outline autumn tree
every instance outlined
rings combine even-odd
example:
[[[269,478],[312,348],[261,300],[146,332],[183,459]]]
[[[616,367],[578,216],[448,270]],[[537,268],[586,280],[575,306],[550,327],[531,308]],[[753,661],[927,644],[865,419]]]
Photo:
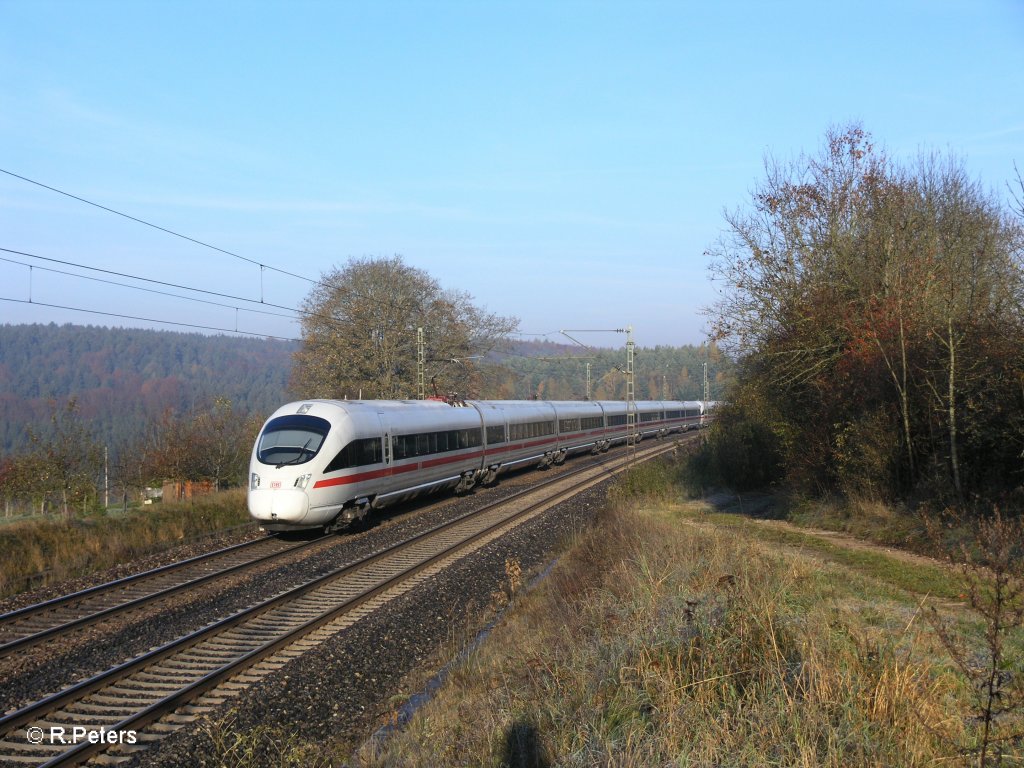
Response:
[[[258,418],[241,412],[226,398],[216,398],[212,406],[199,413],[194,422],[196,441],[202,455],[202,478],[212,481],[216,490],[226,486],[243,484],[247,477],[249,460],[258,431],[262,424]]]
[[[958,502],[963,502],[965,489],[964,461],[970,461],[981,445],[972,442],[986,437],[976,428],[984,424],[984,432],[994,426],[983,412],[1007,408],[1007,393],[981,399],[983,392],[991,393],[990,379],[1020,378],[1022,345],[1000,343],[1007,334],[1019,341],[1022,329],[1013,306],[1022,284],[1021,272],[1014,258],[1020,246],[1019,233],[997,202],[968,177],[960,164],[934,157],[923,160],[916,178],[921,204],[929,216],[924,254],[934,274],[924,306],[928,338],[934,345],[926,360],[926,382],[936,411],[945,420],[946,451],[953,488]]]
[[[229,399],[221,397],[209,405],[178,414],[169,409],[151,421],[145,433],[125,455],[129,460],[119,467],[119,476],[125,485],[138,488],[161,484],[164,480],[209,481],[216,489],[244,483],[248,469],[248,461],[260,424],[259,420],[237,409]]]
[[[43,511],[54,505],[58,505],[65,516],[70,516],[74,508],[97,503],[103,464],[103,450],[90,427],[80,416],[77,401],[73,398],[62,405],[53,402],[49,437],[43,439],[35,430],[29,429],[27,450],[10,458],[6,468],[7,489],[12,495],[30,499]]]
[[[356,259],[324,276],[308,295],[302,307],[303,347],[296,353],[291,386],[300,397],[400,399],[417,397],[417,329],[423,328],[427,361],[425,375],[428,395],[435,386],[440,393],[478,394],[481,383],[479,368],[483,357],[496,348],[517,325],[517,319],[494,315],[474,305],[469,294],[444,289],[425,272],[408,265],[397,257],[376,259]]]
[[[768,160],[765,181],[754,191],[750,207],[728,214],[729,233],[711,250],[713,275],[721,281],[721,299],[708,311],[717,337],[743,359],[745,387],[734,398],[759,404],[753,411],[770,427],[782,446],[791,480],[814,489],[835,487],[862,494],[899,495],[925,482],[957,499],[997,477],[1011,483],[1020,481],[1020,419],[1024,349],[1020,307],[1022,284],[1020,227],[980,185],[971,181],[957,159],[926,156],[906,168],[893,163],[858,125],[830,131],[821,153],[786,164]]]

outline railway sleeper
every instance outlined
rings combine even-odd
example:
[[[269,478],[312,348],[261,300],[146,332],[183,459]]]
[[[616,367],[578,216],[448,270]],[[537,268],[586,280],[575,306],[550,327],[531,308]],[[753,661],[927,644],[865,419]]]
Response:
[[[146,730],[152,732],[147,735],[149,739],[143,739],[141,733],[138,737],[140,741],[147,741],[156,742],[163,738],[163,736],[177,732],[181,727],[180,725],[168,722],[164,722],[161,720],[152,723],[146,726]]]

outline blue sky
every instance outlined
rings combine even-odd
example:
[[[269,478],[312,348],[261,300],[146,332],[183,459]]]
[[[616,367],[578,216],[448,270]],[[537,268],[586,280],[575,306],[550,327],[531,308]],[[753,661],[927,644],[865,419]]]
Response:
[[[782,159],[817,150],[828,127],[858,121],[896,158],[910,160],[922,149],[956,153],[972,174],[1001,196],[1024,157],[1024,1],[902,2],[189,2],[0,0],[0,167],[251,259],[313,279],[354,257],[398,255],[498,314],[518,316],[524,333],[632,325],[640,345],[701,343],[706,323],[699,310],[715,299],[704,253],[724,228],[722,212],[745,204],[769,154]],[[290,307],[298,307],[311,284],[196,245],[0,173],[0,247]],[[0,279],[0,297],[36,303],[0,302],[0,322],[146,323],[38,306],[47,303],[226,329],[298,338],[296,321],[159,296],[43,271],[40,267],[89,272],[1,252]],[[620,345],[616,335],[591,334],[588,344]],[[257,307],[234,299],[214,299],[233,306]]]

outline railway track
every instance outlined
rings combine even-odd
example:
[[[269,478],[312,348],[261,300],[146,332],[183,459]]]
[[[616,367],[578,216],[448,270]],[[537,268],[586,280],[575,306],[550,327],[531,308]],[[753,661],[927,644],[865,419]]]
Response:
[[[632,458],[624,455],[571,471],[455,519],[312,580],[21,709],[0,718],[0,762],[12,765],[78,765],[100,752],[104,763],[124,760],[215,707],[398,595],[403,594],[452,562],[480,548],[523,521],[626,468]],[[647,459],[673,448],[662,443],[637,453],[637,459]]]
[[[314,545],[327,537],[297,543],[271,536],[242,543],[103,584],[0,615],[0,658],[49,640],[54,640],[70,633],[209,583],[213,581],[272,561]]]

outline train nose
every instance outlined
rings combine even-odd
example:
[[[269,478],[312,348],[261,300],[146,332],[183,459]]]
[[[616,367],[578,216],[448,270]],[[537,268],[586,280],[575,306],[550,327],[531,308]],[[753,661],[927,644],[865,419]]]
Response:
[[[309,500],[305,491],[293,488],[283,488],[281,489],[264,489],[250,490],[248,498],[249,509],[252,516],[260,521],[273,522],[301,523],[309,511]]]

